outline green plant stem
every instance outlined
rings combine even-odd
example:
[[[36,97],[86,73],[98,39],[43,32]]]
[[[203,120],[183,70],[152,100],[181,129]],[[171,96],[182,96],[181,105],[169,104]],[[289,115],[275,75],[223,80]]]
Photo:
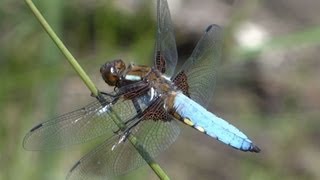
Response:
[[[66,58],[71,65],[81,78],[93,95],[98,96],[98,90],[85,72],[81,67],[73,56],[58,37],[50,26],[45,19],[31,0],[25,0],[27,4],[33,13],[44,29],[60,50],[62,53]]]
[[[37,19],[48,34],[71,65],[81,78],[93,95],[97,97],[99,96],[99,91],[89,77],[81,67],[73,56],[56,34],[39,11],[32,1],[33,0],[25,0],[27,4]],[[144,159],[160,179],[164,180],[168,180],[170,179],[162,169],[160,166],[150,155],[143,147],[136,137],[130,134],[128,138],[130,142]],[[123,124],[120,118],[117,114],[113,113],[115,117],[114,119],[116,124],[121,128]]]

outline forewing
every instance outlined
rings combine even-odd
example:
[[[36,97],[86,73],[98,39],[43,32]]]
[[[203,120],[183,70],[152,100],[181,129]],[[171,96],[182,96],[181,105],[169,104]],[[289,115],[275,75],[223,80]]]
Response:
[[[178,57],[174,33],[174,30],[167,1],[165,0],[158,0],[157,3],[157,26],[155,50],[155,55],[154,60],[155,58],[154,66],[161,72],[165,75],[170,78],[173,74],[176,66]]]
[[[67,177],[68,180],[97,180],[108,179],[112,177],[126,173],[139,167],[145,164],[144,160],[128,139],[118,145],[119,140],[122,136],[116,136],[106,140],[103,144],[87,154],[78,162],[75,165],[70,171]],[[165,122],[163,121],[144,120],[132,129],[132,133],[138,140],[144,148],[152,157],[156,157],[161,152],[168,148],[176,139],[180,131],[178,124],[174,120]]]
[[[41,150],[62,148],[63,147],[69,145],[82,143],[102,135],[111,136],[114,132],[118,130],[118,126],[112,120],[114,113],[117,113],[119,118],[125,122],[127,120],[135,116],[136,112],[132,104],[132,101],[124,101],[123,99],[119,99],[117,103],[111,104],[113,98],[108,96],[104,96],[107,101],[106,106],[102,106],[100,102],[96,101],[82,108],[63,115],[56,118],[40,124],[31,129],[27,134],[24,139],[23,145],[26,150]]]
[[[207,106],[212,95],[213,88],[215,84],[217,67],[220,61],[222,40],[222,31],[220,27],[216,25],[210,25],[207,29],[195,48],[191,56],[185,63],[177,74],[173,80],[180,90],[182,90],[186,95],[190,97],[198,103],[205,107]]]

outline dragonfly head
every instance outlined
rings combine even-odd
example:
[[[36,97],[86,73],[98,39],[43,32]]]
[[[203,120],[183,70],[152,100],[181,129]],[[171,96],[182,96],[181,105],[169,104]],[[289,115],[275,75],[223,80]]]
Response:
[[[108,62],[101,66],[100,71],[102,77],[106,83],[110,86],[116,86],[118,83],[126,68],[126,66],[124,62],[120,59],[115,60],[110,62]]]

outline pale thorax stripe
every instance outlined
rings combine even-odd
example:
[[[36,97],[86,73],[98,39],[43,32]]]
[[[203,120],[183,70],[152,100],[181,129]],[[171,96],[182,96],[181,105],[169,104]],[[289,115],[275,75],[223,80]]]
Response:
[[[125,78],[127,80],[133,81],[137,81],[141,80],[141,77],[137,75],[126,75]]]

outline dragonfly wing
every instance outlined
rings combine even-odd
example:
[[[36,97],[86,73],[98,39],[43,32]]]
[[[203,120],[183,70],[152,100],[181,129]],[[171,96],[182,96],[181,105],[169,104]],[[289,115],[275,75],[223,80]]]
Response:
[[[173,24],[172,23],[169,9],[168,4],[166,0],[158,0],[157,3],[157,27],[156,38],[155,51],[155,55],[154,59],[155,59],[154,65],[159,71],[165,75],[170,78],[174,73],[178,58],[176,44],[175,40]]]
[[[215,85],[217,66],[220,60],[221,52],[222,39],[222,35],[221,28],[216,25],[211,25],[206,29],[205,33],[199,41],[192,54],[188,60],[184,64],[173,80],[180,90],[182,90],[186,95],[190,97],[198,103],[207,108],[208,103],[211,98],[213,86]]]
[[[125,142],[118,144],[121,137],[114,134],[114,136],[105,141],[105,142],[90,152],[78,161],[70,170],[68,174],[66,179],[71,180],[90,180],[107,179],[114,176],[114,165],[118,160],[118,154],[122,154],[120,153],[123,152],[123,149],[127,149],[130,153],[133,149],[127,142]],[[115,146],[116,144],[116,148],[112,148]]]
[[[141,124],[141,125],[136,127],[133,131],[136,131],[135,135],[139,140],[142,144],[145,150],[147,150],[152,157],[156,157],[161,152],[167,149],[177,138],[180,133],[180,128],[177,122],[177,121],[172,118],[173,119],[167,120],[169,121],[155,120],[157,121],[151,120],[144,120]]]
[[[165,121],[148,119],[143,121],[139,125],[134,128],[132,132],[139,142],[143,147],[147,151],[151,157],[155,157],[168,148],[177,138],[180,133],[180,129],[177,121],[173,120],[164,122]],[[129,141],[130,146],[130,150],[126,149],[122,150],[121,154],[118,154],[118,162],[114,163],[114,175],[120,175],[126,173],[139,167],[146,164],[145,160],[141,156]]]
[[[127,140],[119,144],[118,143],[121,136],[115,136],[105,141],[102,145],[101,145],[86,155],[78,162],[74,166],[70,171],[67,177],[68,180],[84,180],[88,179],[99,180],[105,179],[126,173],[139,167],[146,163],[144,160],[131,143]],[[153,157],[157,156],[161,152],[168,148],[176,139],[179,134],[180,128],[175,120],[163,122],[165,121],[144,120],[132,129],[132,133],[139,141],[147,152]]]
[[[107,101],[107,106],[102,106],[100,102],[96,101],[80,109],[68,113],[51,120],[41,123],[30,130],[25,137],[23,144],[24,148],[30,150],[41,150],[62,148],[63,147],[69,145],[82,143],[102,135],[110,136],[119,129],[113,121],[113,115],[115,111],[123,121],[127,120],[135,116],[137,113],[134,108],[131,101],[121,101],[120,98],[116,104],[112,104],[113,98],[109,96],[103,95]]]

